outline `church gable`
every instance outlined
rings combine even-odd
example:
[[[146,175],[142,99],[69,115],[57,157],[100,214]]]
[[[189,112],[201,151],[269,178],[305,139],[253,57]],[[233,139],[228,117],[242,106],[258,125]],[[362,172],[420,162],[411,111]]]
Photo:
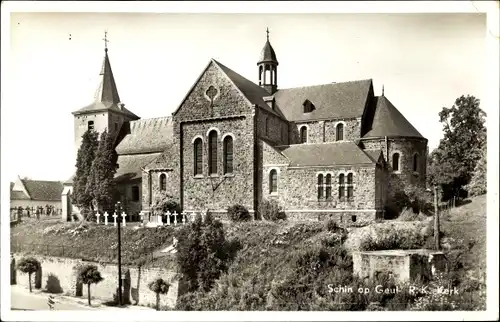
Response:
[[[176,120],[188,120],[212,118],[224,117],[251,113],[252,109],[251,103],[217,64],[213,59],[210,62],[193,86],[179,107],[173,114]]]

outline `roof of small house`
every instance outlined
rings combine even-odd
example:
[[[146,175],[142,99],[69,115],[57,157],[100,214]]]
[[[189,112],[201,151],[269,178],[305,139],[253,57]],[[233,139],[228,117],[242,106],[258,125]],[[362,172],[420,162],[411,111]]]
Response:
[[[129,122],[129,132],[127,133],[116,147],[116,151],[119,155],[132,154],[138,154],[159,152],[163,152],[169,145],[172,141],[173,133],[172,117],[160,117],[158,118],[143,119]]]
[[[298,144],[287,146],[275,147],[281,150],[282,154],[286,156],[289,161],[289,166],[293,167],[322,166],[356,165],[367,164],[373,164],[377,163],[353,142],[349,141],[343,141],[339,142],[303,144]]]
[[[142,178],[142,169],[148,164],[158,157],[162,153],[150,153],[146,154],[119,155],[117,160],[118,168],[114,178],[117,182],[133,180]]]
[[[29,195],[27,195],[21,191],[12,191],[11,199],[21,199],[23,200],[28,199],[42,201],[61,201],[61,195],[63,188],[62,182],[58,181],[48,181],[34,180],[22,179],[22,182],[27,191]]]
[[[23,192],[25,191],[19,191],[11,190],[10,193],[10,200],[30,200],[30,197]]]
[[[424,138],[418,131],[385,96],[374,97],[373,107],[374,105],[375,110],[371,129],[362,138],[381,137],[387,136],[390,137],[409,137]]]

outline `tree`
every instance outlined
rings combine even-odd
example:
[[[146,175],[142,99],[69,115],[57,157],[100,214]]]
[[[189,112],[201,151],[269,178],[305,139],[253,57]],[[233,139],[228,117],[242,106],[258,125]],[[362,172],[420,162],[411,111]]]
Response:
[[[225,239],[225,233],[221,222],[214,219],[208,212],[203,223],[200,215],[197,216],[194,223],[185,226],[178,232],[177,259],[180,268],[183,274],[186,279],[189,291],[194,291],[200,288],[204,291],[208,291],[221,273],[227,269],[227,262],[229,258],[228,251],[228,245]]]
[[[157,278],[157,279],[148,284],[149,289],[155,293],[156,293],[156,310],[159,311],[160,301],[160,294],[167,294],[170,286],[170,284],[162,279],[163,278]]]
[[[474,169],[481,156],[481,147],[484,143],[486,139],[486,129],[484,125],[484,117],[486,114],[480,108],[480,100],[471,95],[463,96],[457,98],[454,105],[450,108],[444,107],[439,114],[440,121],[443,125],[444,136],[440,141],[438,148],[431,153],[429,158],[428,179],[431,185],[437,184],[442,186],[445,200],[454,197],[460,197],[460,192],[464,186],[468,184],[471,179]]]
[[[82,283],[83,284],[87,284],[88,288],[88,303],[90,307],[91,305],[91,295],[90,288],[91,284],[96,284],[102,281],[103,279],[99,271],[98,270],[97,266],[93,265],[85,265],[80,268],[78,275],[78,281]]]
[[[74,180],[74,184],[73,195],[75,204],[88,212],[88,209],[92,207],[92,196],[87,193],[86,188],[88,179],[95,156],[98,145],[98,133],[92,130],[87,130],[82,137],[82,142],[77,154],[76,168],[76,172]],[[87,219],[85,215],[83,219]]]
[[[36,272],[40,269],[41,265],[40,262],[36,259],[32,257],[26,257],[28,258],[23,258],[19,261],[18,265],[18,269],[22,272],[28,274],[29,280],[29,288],[30,292],[32,292],[31,279],[32,274]]]
[[[108,208],[112,205],[115,193],[116,187],[114,180],[114,176],[117,168],[117,154],[114,147],[114,137],[105,130],[101,135],[95,157],[92,163],[86,185],[85,194],[92,197],[92,206],[93,210],[103,210],[104,207]]]
[[[487,191],[487,159],[486,144],[484,144],[481,153],[481,157],[477,164],[471,179],[470,183],[465,187],[468,191],[470,196],[475,196],[485,194]]]

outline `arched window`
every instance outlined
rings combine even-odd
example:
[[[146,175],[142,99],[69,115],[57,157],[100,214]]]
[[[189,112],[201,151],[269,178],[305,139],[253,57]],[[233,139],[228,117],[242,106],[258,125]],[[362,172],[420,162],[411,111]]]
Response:
[[[274,169],[270,171],[269,178],[269,192],[272,193],[276,193],[277,191],[277,186],[278,180],[277,171]]]
[[[139,187],[137,186],[132,186],[132,201],[136,202],[140,200],[140,198]]]
[[[307,128],[306,126],[302,126],[300,129],[300,142],[303,143],[307,143]]]
[[[416,152],[413,156],[413,171],[416,172],[418,171],[418,165],[419,157],[417,153]]]
[[[201,138],[197,138],[194,142],[194,175],[202,175],[202,171],[203,167],[202,168],[203,163],[202,158],[203,158],[202,145],[202,140]]]
[[[347,176],[347,196],[348,198],[352,198],[353,196],[353,174],[351,173],[350,172]]]
[[[217,132],[212,130],[209,134],[209,174],[216,174],[217,172]]]
[[[400,154],[398,153],[394,153],[392,157],[392,165],[393,171],[399,171]]]
[[[94,121],[88,121],[88,129],[89,131],[94,130]]]
[[[326,189],[325,187],[326,193],[326,199],[331,199],[332,195],[332,188],[331,186],[332,178],[331,174],[327,174],[326,177]]]
[[[336,141],[341,141],[343,140],[344,132],[344,127],[343,123],[338,123],[336,127]]]
[[[339,177],[339,198],[341,198],[345,197],[345,176],[344,174],[340,174]]]
[[[323,197],[323,174],[319,174],[317,178],[317,189],[318,199],[324,198]]]
[[[224,164],[224,174],[231,173],[233,172],[233,141],[232,137],[228,135],[224,138],[223,145],[223,150],[224,160],[223,158]]]
[[[161,174],[159,178],[159,181],[160,191],[166,191],[166,176],[165,174]]]

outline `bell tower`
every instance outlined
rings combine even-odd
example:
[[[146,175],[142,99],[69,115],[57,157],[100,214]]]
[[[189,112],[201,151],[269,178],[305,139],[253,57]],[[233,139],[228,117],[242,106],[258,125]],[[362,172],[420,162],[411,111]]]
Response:
[[[277,90],[277,69],[278,63],[275,52],[269,41],[269,31],[267,27],[266,31],[267,35],[267,40],[261,52],[259,61],[257,63],[259,75],[259,86],[263,87],[270,95],[274,94]]]

